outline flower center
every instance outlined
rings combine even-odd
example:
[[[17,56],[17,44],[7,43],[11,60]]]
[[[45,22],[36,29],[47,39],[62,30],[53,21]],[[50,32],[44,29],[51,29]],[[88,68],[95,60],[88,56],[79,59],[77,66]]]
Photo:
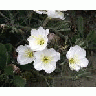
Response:
[[[47,64],[51,62],[52,58],[49,56],[42,56],[44,57],[40,60],[45,64]]]
[[[38,38],[36,39],[37,43],[37,44],[42,45],[46,42],[45,41],[43,38]]]
[[[78,56],[76,55],[74,55],[74,57],[69,59],[69,64],[78,64],[79,62]]]
[[[28,49],[27,51],[26,49],[24,56],[27,57],[32,58],[34,56],[32,51]]]
[[[34,36],[32,35],[31,37],[36,39],[36,41],[35,41],[37,45],[41,45],[45,44],[45,42],[44,37],[43,39],[41,35],[39,35],[39,37]]]
[[[75,59],[74,58],[70,58],[72,59],[69,59],[69,63],[71,64],[74,64],[75,63]]]

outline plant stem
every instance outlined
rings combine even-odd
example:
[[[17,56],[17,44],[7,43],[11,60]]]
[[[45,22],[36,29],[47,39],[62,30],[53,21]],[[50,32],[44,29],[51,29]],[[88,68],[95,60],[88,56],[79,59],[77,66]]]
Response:
[[[44,20],[43,25],[44,28],[50,19],[48,17]]]

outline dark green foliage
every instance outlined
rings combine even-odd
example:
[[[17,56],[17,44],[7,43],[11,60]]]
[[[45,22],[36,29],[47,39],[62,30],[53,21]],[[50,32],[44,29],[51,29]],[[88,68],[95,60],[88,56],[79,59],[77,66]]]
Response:
[[[78,16],[78,31],[83,38],[84,36],[84,28],[83,17],[82,16]]]
[[[9,42],[8,44],[5,44],[5,46],[7,50],[8,54],[7,58],[9,58],[7,60],[8,64],[12,62],[10,61],[12,57],[11,58],[12,54],[12,46]]]
[[[11,66],[6,66],[5,70],[4,68],[4,73],[7,75],[13,75],[13,67]]]
[[[14,85],[16,85],[18,87],[24,87],[26,83],[26,80],[19,76],[14,76]]]
[[[0,43],[0,68],[1,70],[5,68],[4,67],[7,65],[8,59],[8,53],[4,45]]]
[[[59,20],[55,21],[57,20],[51,20],[53,21],[50,20],[46,26],[47,27],[51,29],[55,29],[63,31],[67,31],[65,30],[69,31],[70,29],[70,22],[64,21],[65,20],[60,21],[62,20],[58,21]]]
[[[12,57],[10,57],[12,54],[12,45],[10,44],[1,44],[0,42],[0,51],[1,49],[0,54],[0,69],[2,69],[6,66],[4,65],[8,65],[10,62],[10,58]]]
[[[19,68],[24,71],[28,71],[32,70],[33,66],[33,64],[31,63],[29,64],[23,65],[19,65]]]
[[[5,46],[8,52],[11,53],[12,53],[12,46],[9,42],[8,44],[5,44]]]
[[[96,30],[93,30],[88,33],[90,34],[88,34],[86,39],[89,45],[88,48],[91,49],[96,49]]]

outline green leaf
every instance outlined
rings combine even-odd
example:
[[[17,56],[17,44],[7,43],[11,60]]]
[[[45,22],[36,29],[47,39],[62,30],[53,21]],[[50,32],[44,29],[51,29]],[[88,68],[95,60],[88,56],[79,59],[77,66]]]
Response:
[[[46,27],[46,28],[53,29],[61,31],[70,31],[70,23],[66,21],[67,22],[63,21],[50,21],[50,23],[49,21]]]
[[[71,37],[71,42],[74,43],[75,43],[77,38],[78,38],[78,35],[73,35],[75,36]]]
[[[85,40],[82,38],[77,38],[75,44],[76,45],[80,46],[80,47],[84,48],[88,47],[88,45],[86,41],[87,40]]]
[[[14,85],[16,85],[18,87],[24,87],[26,83],[26,80],[19,76],[14,76]]]
[[[8,43],[9,44],[5,44],[5,46],[8,52],[12,52],[12,44]]]
[[[13,67],[12,66],[8,66],[4,69],[4,73],[8,75],[13,75]]]
[[[84,32],[83,26],[84,28],[83,17],[81,16],[78,17],[78,23],[77,21],[78,25],[78,30],[82,36],[83,38],[84,36],[83,30]]]
[[[6,62],[10,63],[10,56],[12,53],[12,46],[9,42],[8,44],[5,44],[6,50],[7,48],[8,55],[7,59],[8,58],[7,60],[9,61]]]
[[[4,45],[0,43],[0,68],[1,70],[4,69],[5,66],[7,65],[8,53]]]
[[[92,32],[91,30],[87,36],[86,40],[90,42],[90,41],[96,43],[96,30],[92,30]]]
[[[96,49],[96,30],[92,30],[92,32],[91,30],[87,36],[86,41],[87,41],[89,45],[89,49]]]

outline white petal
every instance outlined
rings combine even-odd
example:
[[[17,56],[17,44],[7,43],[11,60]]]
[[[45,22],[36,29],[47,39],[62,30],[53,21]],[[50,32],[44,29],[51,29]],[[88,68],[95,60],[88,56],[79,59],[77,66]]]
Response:
[[[42,63],[40,59],[36,58],[34,61],[34,68],[37,70],[42,70]]]
[[[75,70],[78,72],[80,70],[80,66],[76,66]]]
[[[43,27],[40,26],[38,29],[38,30],[42,30],[40,31],[44,30]]]
[[[64,20],[64,13],[60,12],[61,11],[52,10],[48,10],[47,13],[48,17],[51,18],[59,18],[63,20]]]
[[[28,48],[25,46],[21,45],[17,47],[16,52],[22,52],[20,53],[24,52],[26,52],[24,51]]]
[[[71,69],[72,70],[79,71],[80,70],[80,66],[79,66],[76,64],[69,64],[69,66]]]
[[[46,29],[46,31],[45,35],[47,36],[49,33],[49,29]]]
[[[42,37],[46,37],[49,33],[49,29],[43,29],[43,27],[39,27],[36,31],[36,29],[32,29],[31,31],[31,35],[36,36],[37,37],[41,35]]]
[[[31,36],[35,36],[37,34],[37,30],[36,29],[32,29],[31,32]]]
[[[53,72],[56,68],[57,67],[49,64],[45,65],[47,66],[43,66],[43,70],[45,70],[45,72],[49,73]]]
[[[43,51],[38,51],[34,53],[34,56],[39,59],[43,53],[41,52]]]
[[[81,58],[82,58],[86,56],[86,51],[82,48],[77,45],[75,46],[76,50],[75,54],[78,54],[80,59]]]
[[[72,58],[73,58],[74,55],[76,50],[75,49],[74,47],[70,47],[70,48],[66,55],[67,59]]]
[[[28,63],[32,63],[32,60],[33,62],[35,58],[34,57],[32,58],[28,58],[27,61]]]
[[[40,45],[37,47],[32,48],[32,50],[36,51],[40,51],[44,50],[47,45],[48,44],[44,44],[43,46]]]
[[[37,63],[38,64],[34,64],[34,68],[37,70],[42,70],[42,64],[41,63]],[[33,62],[35,63],[37,62]]]
[[[50,64],[51,65],[56,67],[56,61],[51,61]]]
[[[30,40],[29,43],[30,48],[34,51],[34,49],[37,49],[38,47],[38,46],[35,42],[35,40]]]
[[[49,33],[49,29],[43,29],[43,27],[39,27],[38,32],[38,34],[42,36],[43,37],[47,37],[47,36]]]
[[[60,53],[58,52],[55,56],[51,57],[53,58],[53,61],[57,61],[60,60]]]
[[[35,59],[33,58],[29,58],[25,57],[22,55],[18,55],[17,60],[19,64],[20,62],[20,65],[24,65],[30,63]]]
[[[87,59],[88,58],[84,58],[80,60],[80,64],[78,64],[82,67],[87,67],[87,66],[89,62]]]
[[[36,13],[40,14],[44,13],[41,11],[36,11]]]
[[[18,55],[17,60],[19,64],[20,62],[20,65],[24,65],[27,64],[26,60],[27,62],[27,58],[26,58],[22,55]]]
[[[60,60],[60,53],[55,51],[52,47],[51,50],[50,48],[48,53],[52,56],[53,60],[53,61],[57,61]]]
[[[46,11],[42,10],[43,11],[39,10],[33,10],[37,12],[35,13],[42,14],[46,14]]]
[[[69,51],[67,52],[66,56],[69,60],[69,58],[73,58],[75,54],[77,57],[78,55],[79,60],[80,58],[84,58],[86,55],[86,51],[79,46],[77,45],[73,46],[75,47],[70,47]]]

